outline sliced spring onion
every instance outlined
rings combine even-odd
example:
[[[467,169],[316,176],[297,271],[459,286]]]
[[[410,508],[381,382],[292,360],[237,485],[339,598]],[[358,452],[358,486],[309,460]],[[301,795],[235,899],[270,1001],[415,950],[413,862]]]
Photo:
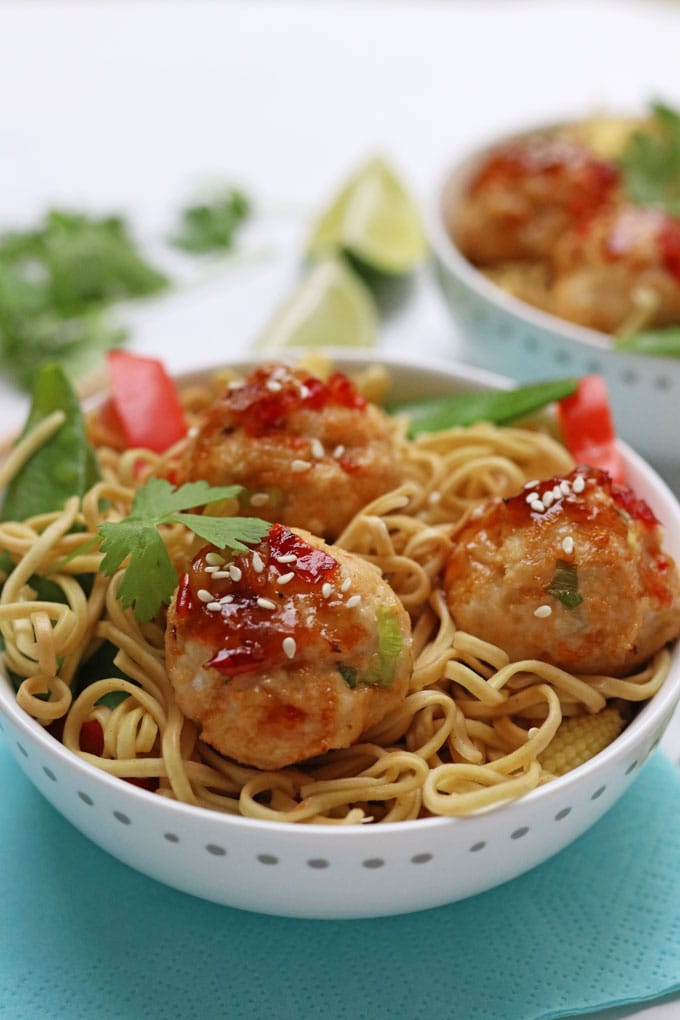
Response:
[[[545,590],[564,605],[567,609],[572,610],[582,603],[583,598],[578,589],[578,577],[576,568],[574,564],[558,558],[553,577],[550,584],[546,586]]]

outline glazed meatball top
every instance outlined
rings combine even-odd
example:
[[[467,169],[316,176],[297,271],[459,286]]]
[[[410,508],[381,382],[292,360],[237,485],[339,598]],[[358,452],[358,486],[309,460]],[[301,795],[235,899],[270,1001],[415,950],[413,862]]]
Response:
[[[583,466],[562,477],[528,484],[521,493],[503,500],[496,499],[472,513],[457,532],[444,578],[448,602],[457,626],[502,647],[513,660],[541,659],[575,673],[623,675],[643,663],[680,632],[680,579],[674,560],[662,549],[660,528],[652,510],[627,486],[614,483],[607,473]]]
[[[358,511],[373,499],[397,486],[401,480],[400,460],[387,416],[364,398],[349,378],[337,371],[324,381],[305,371],[280,364],[261,365],[242,380],[234,382],[206,412],[195,436],[190,440],[178,471],[178,481],[204,479],[214,485],[239,484],[247,489],[241,511],[293,527],[301,527],[329,539],[335,539]]]

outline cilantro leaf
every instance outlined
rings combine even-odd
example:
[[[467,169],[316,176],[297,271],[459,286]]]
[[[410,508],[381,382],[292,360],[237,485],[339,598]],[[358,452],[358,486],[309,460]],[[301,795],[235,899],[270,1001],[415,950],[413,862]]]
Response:
[[[239,189],[229,188],[222,193],[215,196],[212,201],[189,206],[182,211],[179,233],[171,240],[176,247],[195,253],[202,253],[221,250],[227,251],[232,249],[237,229],[250,213],[250,202]]]
[[[110,576],[128,560],[124,577],[119,588],[118,597],[125,609],[134,606],[135,619],[142,622],[152,619],[163,604],[169,603],[178,580],[177,572],[171,561],[158,529],[163,524],[182,524],[200,537],[221,549],[246,550],[248,545],[258,543],[269,531],[271,523],[255,518],[215,517],[182,511],[236,496],[242,490],[241,486],[212,486],[202,481],[187,483],[175,489],[166,479],[152,477],[136,491],[128,518],[118,522],[106,522],[99,526],[100,547],[104,555],[100,570]]]
[[[164,478],[152,477],[135,493],[129,519],[139,517],[158,517],[159,523],[170,514],[204,505],[207,503],[235,497],[242,490],[242,486],[236,485],[215,487],[204,481],[189,482],[176,489]]]
[[[270,526],[269,522],[264,522],[257,518],[238,517],[226,518],[179,513],[173,518],[178,522],[185,525],[199,537],[204,539],[219,548],[228,548],[238,551],[246,551],[249,544],[257,543],[265,536]]]
[[[680,215],[680,113],[661,102],[651,104],[651,115],[648,125],[634,133],[619,161],[623,176],[624,188],[630,201],[637,205],[658,207],[675,216]]]
[[[153,294],[167,286],[168,278],[145,260],[122,218],[115,216],[99,218],[76,212],[52,209],[34,228],[0,234],[0,364],[28,389],[38,366],[44,362],[56,360],[74,376],[89,369],[101,359],[101,352],[125,340],[125,331],[109,321],[106,313],[114,302]]]
[[[177,583],[178,576],[161,537],[157,529],[153,527],[136,527],[134,535],[130,537],[133,543],[130,547],[130,561],[118,590],[118,597],[124,608],[135,607],[135,618],[142,621],[152,619],[160,607],[159,596],[162,596],[162,603],[169,601]]]

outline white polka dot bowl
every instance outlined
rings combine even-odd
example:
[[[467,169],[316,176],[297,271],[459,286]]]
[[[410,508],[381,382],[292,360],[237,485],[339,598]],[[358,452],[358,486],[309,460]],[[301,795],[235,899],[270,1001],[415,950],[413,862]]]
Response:
[[[504,883],[547,860],[586,831],[622,796],[660,740],[680,697],[680,647],[676,648],[667,682],[607,749],[577,769],[515,801],[469,817],[434,818],[372,826],[339,827],[275,823],[225,815],[165,799],[107,775],[73,755],[17,706],[10,682],[0,675],[0,735],[31,782],[70,823],[112,856],[147,875],[178,890],[227,906],[277,915],[316,918],[376,917],[431,908],[468,897]],[[394,399],[476,388],[503,387],[508,383],[483,371],[449,364],[419,364],[380,358],[392,372]],[[629,447],[622,445],[630,483],[649,503],[665,528],[667,550],[680,562],[680,507],[662,480]],[[336,354],[341,368],[351,371],[376,359]]]
[[[680,487],[680,447],[674,425],[680,405],[680,358],[635,354],[615,350],[608,334],[574,324],[538,309],[508,293],[478,270],[461,252],[447,230],[447,217],[456,206],[476,170],[492,149],[505,142],[548,128],[542,127],[500,138],[459,159],[445,173],[435,189],[429,216],[429,232],[437,280],[456,326],[456,352],[467,363],[506,375],[521,382],[597,373],[606,379],[618,433],[663,474],[676,488]]]

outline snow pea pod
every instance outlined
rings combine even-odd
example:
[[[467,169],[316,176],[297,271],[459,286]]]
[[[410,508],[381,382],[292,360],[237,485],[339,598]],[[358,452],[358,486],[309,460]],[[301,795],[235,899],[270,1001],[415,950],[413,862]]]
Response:
[[[550,404],[574,393],[578,384],[578,379],[568,378],[524,385],[507,390],[493,390],[462,392],[439,398],[432,398],[391,404],[387,406],[388,413],[406,415],[409,419],[408,434],[412,437],[422,433],[437,431],[457,426],[467,426],[479,421],[486,421],[496,424],[503,424],[536,412]]]

